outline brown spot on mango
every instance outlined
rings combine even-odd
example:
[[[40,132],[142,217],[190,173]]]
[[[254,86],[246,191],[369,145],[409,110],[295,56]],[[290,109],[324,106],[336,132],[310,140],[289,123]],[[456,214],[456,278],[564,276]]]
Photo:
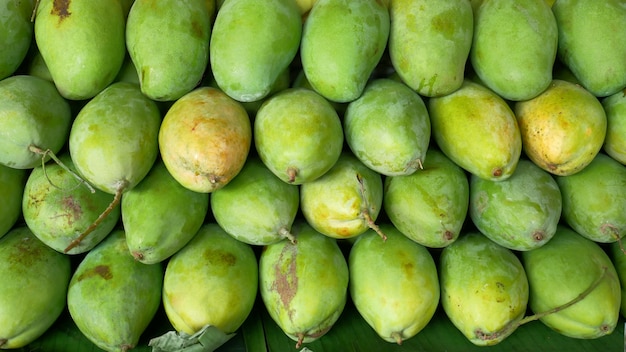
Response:
[[[296,259],[297,255],[297,247],[294,245],[286,244],[282,250],[278,262],[274,265],[275,275],[275,279],[271,288],[277,292],[283,305],[288,311],[290,317],[293,309],[289,308],[291,302],[296,295],[298,286],[297,267]]]
[[[53,6],[51,12],[51,14],[59,17],[59,23],[71,15],[71,13],[69,10],[70,2],[72,1],[68,0],[54,0],[53,2]]]
[[[110,267],[107,265],[99,265],[87,270],[80,275],[77,279],[78,282],[88,278],[95,277],[99,276],[105,280],[110,280],[113,276],[112,272],[110,271]]]

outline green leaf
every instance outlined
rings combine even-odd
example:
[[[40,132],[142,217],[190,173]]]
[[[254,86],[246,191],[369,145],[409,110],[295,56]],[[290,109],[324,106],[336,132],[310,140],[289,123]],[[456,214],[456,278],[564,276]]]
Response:
[[[227,334],[215,327],[210,325],[206,325],[193,335],[182,332],[170,331],[158,337],[154,338],[149,341],[148,346],[152,347],[152,352],[213,352],[236,334]]]

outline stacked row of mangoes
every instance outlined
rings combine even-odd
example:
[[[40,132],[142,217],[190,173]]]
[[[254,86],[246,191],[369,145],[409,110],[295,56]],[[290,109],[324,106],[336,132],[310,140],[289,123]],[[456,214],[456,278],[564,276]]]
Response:
[[[299,345],[322,337],[335,324],[349,297],[363,317],[384,340],[399,343],[421,332],[440,305],[458,329],[475,345],[498,344],[526,321],[540,319],[553,330],[574,338],[594,338],[612,333],[625,306],[619,278],[626,281],[626,256],[621,239],[626,230],[626,7],[624,0],[521,0],[357,0],[162,0],[36,1],[0,0],[0,34],[0,187],[3,203],[0,215],[0,350],[27,345],[43,334],[67,307],[78,328],[96,345],[111,352],[133,348],[162,303],[178,337],[217,332],[231,334],[247,319],[258,293],[273,320]],[[156,338],[152,342],[165,350],[167,344]]]

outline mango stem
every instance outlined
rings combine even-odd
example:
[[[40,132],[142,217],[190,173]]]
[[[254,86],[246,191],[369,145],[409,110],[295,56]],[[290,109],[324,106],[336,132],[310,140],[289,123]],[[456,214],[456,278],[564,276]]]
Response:
[[[31,16],[31,22],[34,22],[35,20],[36,15],[40,2],[40,0],[36,0],[35,2]]]
[[[375,222],[371,216],[369,210],[369,206],[365,192],[365,188],[363,180],[361,175],[357,173],[356,177],[359,184],[359,191],[363,205],[361,210],[361,214],[368,226],[370,228],[376,232],[382,239],[384,241],[388,240],[386,235]]]
[[[278,231],[279,235],[284,238],[287,238],[291,243],[295,245],[297,242],[296,238],[295,237],[287,228],[283,226]]]
[[[304,338],[304,333],[298,333],[298,340],[297,340],[295,348],[298,349],[302,346]]]
[[[477,331],[476,333],[479,338],[483,340],[491,340],[507,334],[520,326],[532,321],[538,320],[551,314],[559,312],[581,301],[589,295],[603,280],[607,274],[607,266],[602,266],[602,273],[588,288],[573,299],[566,303],[555,307],[551,309],[525,317],[517,321],[511,321],[501,329],[492,333],[485,333],[481,331]]]
[[[89,227],[68,245],[68,246],[64,251],[64,253],[68,253],[72,249],[81,243],[83,239],[97,228],[100,224],[120,203],[122,194],[126,189],[128,185],[128,181],[124,180],[120,184],[116,190],[113,201],[109,205]]]
[[[398,345],[402,345],[403,340],[402,338],[402,334],[399,332],[392,332],[390,336],[390,337],[394,339]]]
[[[49,148],[44,150],[34,145],[30,145],[28,149],[33,153],[41,155],[42,169],[46,178],[50,184],[54,187],[58,189],[62,189],[62,188],[54,184],[49,177],[47,173],[47,169],[45,163],[46,156],[50,156],[51,159],[65,171],[70,174],[80,182],[74,187],[69,190],[72,190],[78,187],[84,183],[91,193],[95,193],[95,189],[85,180],[80,176],[67,167]]]

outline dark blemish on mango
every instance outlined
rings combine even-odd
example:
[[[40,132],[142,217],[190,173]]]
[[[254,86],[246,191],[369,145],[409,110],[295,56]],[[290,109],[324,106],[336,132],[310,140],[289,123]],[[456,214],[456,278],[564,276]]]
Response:
[[[51,14],[59,17],[59,22],[63,21],[65,19],[71,15],[71,12],[69,12],[70,0],[54,0],[53,2],[53,6],[51,12]]]
[[[205,258],[213,265],[230,266],[235,266],[237,259],[232,253],[216,250],[206,250],[204,253]]]
[[[274,266],[275,275],[275,279],[272,284],[271,289],[277,292],[280,298],[282,304],[287,310],[290,317],[292,316],[293,312],[292,308],[290,308],[290,304],[297,292],[298,285],[297,268],[297,246],[288,244],[282,248],[279,259]]]
[[[85,279],[98,276],[106,280],[110,280],[113,276],[108,265],[99,265],[95,267],[87,270],[78,277],[77,280],[79,282]]]
[[[74,197],[70,196],[68,196],[63,198],[62,203],[64,207],[68,210],[68,225],[72,225],[74,221],[74,219],[78,219],[82,216],[83,212],[80,203],[76,201]]]

